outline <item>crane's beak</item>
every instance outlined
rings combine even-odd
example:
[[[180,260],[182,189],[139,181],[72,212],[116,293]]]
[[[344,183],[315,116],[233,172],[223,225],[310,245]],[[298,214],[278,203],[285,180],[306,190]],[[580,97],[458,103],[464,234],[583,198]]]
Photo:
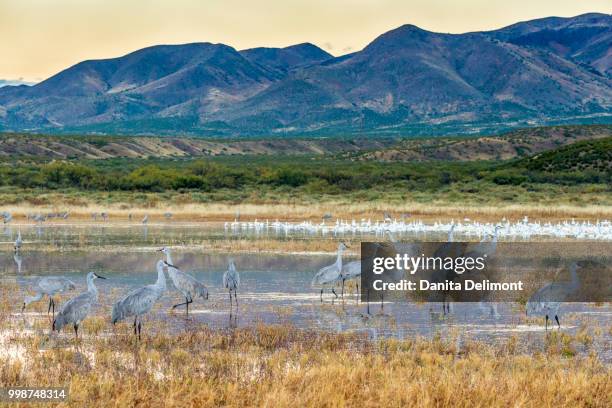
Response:
[[[179,269],[177,267],[173,265],[168,263],[169,262],[164,261],[164,263],[167,267],[171,267],[175,269]]]
[[[155,250],[158,252],[164,252],[164,248],[160,248],[162,249]]]
[[[97,278],[106,280],[108,278],[98,275],[99,274],[94,274]]]

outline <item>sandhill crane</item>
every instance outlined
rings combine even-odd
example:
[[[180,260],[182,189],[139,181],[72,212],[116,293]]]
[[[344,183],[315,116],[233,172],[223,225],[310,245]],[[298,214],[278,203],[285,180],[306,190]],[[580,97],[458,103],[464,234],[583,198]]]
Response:
[[[204,299],[208,299],[208,290],[206,286],[190,275],[181,271],[173,264],[169,248],[165,247],[159,250],[161,252],[166,256],[166,260],[165,264],[168,270],[168,274],[175,288],[185,296],[185,302],[173,305],[172,309],[185,305],[186,307],[186,313],[188,316],[189,304],[193,302],[194,297],[200,297]]]
[[[98,291],[94,283],[94,279],[107,279],[93,272],[89,272],[87,276],[87,291],[71,299],[63,306],[53,322],[52,330],[59,332],[64,326],[71,324],[74,329],[76,338],[78,339],[78,328],[80,324],[89,314],[93,305],[97,303],[98,297]]]
[[[3,223],[5,224],[9,223],[12,219],[12,214],[6,211],[5,211],[1,213],[0,212],[0,217],[4,218],[3,219]]]
[[[359,279],[361,275],[361,261],[357,260],[358,261],[353,261],[346,264],[342,266],[341,276],[342,282],[342,296],[343,298],[344,288],[345,282],[351,280],[355,279]],[[356,291],[359,295],[359,283],[357,280],[356,287]]]
[[[22,259],[21,255],[17,252],[15,252],[13,258],[15,262],[16,266],[17,274],[19,274],[20,276],[22,269]]]
[[[492,241],[486,241],[487,233],[485,236],[474,248],[467,253],[463,255],[466,258],[470,258],[474,259],[479,258],[487,258],[489,262],[494,256],[497,250],[498,236],[499,231],[504,227],[500,225],[496,225],[492,237]],[[490,294],[487,292],[482,292],[483,297],[479,304],[481,310],[485,311],[488,305],[490,314],[496,318],[498,318],[499,314],[497,310],[497,305],[493,302],[487,301],[485,304],[485,299],[488,299]],[[485,271],[472,270],[463,274],[462,278],[464,278],[478,276],[482,279],[490,278]]]
[[[138,339],[141,340],[142,316],[150,311],[155,303],[161,298],[166,289],[166,281],[163,269],[165,265],[164,260],[159,260],[156,265],[157,273],[157,279],[156,283],[139,288],[130,292],[123,298],[114,304],[112,311],[111,320],[113,325],[122,320],[131,316],[135,317],[133,325],[134,329],[134,335],[138,335]]]
[[[142,220],[142,224],[144,225],[148,224],[148,214],[144,216]]]
[[[75,284],[70,280],[63,277],[49,276],[37,279],[31,287],[32,291],[35,292],[35,296],[26,296],[22,308],[22,312],[24,311],[28,304],[41,300],[45,294],[49,297],[48,314],[51,310],[54,318],[55,305],[55,301],[52,297],[58,293],[65,292],[76,288]]]
[[[18,235],[15,241],[14,246],[14,251],[17,252],[20,250],[23,244],[23,242],[20,231],[18,231]]]
[[[555,282],[549,283],[534,293],[527,302],[526,309],[526,315],[530,316],[545,314],[545,330],[547,330],[548,320],[553,315],[560,329],[559,313],[560,303],[566,299],[580,288],[580,281],[576,270],[583,266],[577,262],[573,262],[569,269],[571,278],[571,282]]]
[[[341,279],[342,263],[342,252],[348,248],[346,244],[341,241],[338,246],[337,259],[335,263],[320,269],[317,273],[313,278],[312,283],[313,286],[321,286],[320,297],[322,303],[323,286],[328,285],[332,285],[332,292],[336,298],[338,297],[333,286],[337,281]]]
[[[225,288],[229,290],[230,306],[230,310],[232,306],[232,290],[234,293],[234,297],[236,305],[238,307],[237,294],[237,290],[240,284],[240,277],[237,271],[233,260],[229,260],[228,270],[224,272],[223,277],[223,284]]]

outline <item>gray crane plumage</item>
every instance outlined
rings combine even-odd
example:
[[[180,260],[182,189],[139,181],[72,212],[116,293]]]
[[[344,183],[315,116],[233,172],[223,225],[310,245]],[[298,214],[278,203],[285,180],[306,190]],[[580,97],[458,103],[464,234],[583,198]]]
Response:
[[[20,231],[18,231],[18,235],[16,239],[14,244],[14,248],[15,252],[19,251],[21,248],[23,244],[23,242]]]
[[[229,290],[230,304],[230,308],[232,304],[232,292],[234,292],[234,297],[236,305],[238,307],[237,294],[237,290],[240,284],[240,277],[237,271],[233,260],[229,260],[228,270],[224,272],[223,277],[223,284],[225,288]]]
[[[576,270],[581,267],[577,262],[573,262],[570,266],[570,270],[571,282],[553,282],[544,286],[533,294],[528,301],[526,307],[526,314],[530,316],[545,314],[545,328],[547,331],[548,321],[553,315],[560,329],[559,310],[561,303],[580,288],[580,281]]]
[[[49,298],[48,314],[52,309],[54,317],[55,305],[55,301],[52,297],[56,294],[76,289],[76,285],[70,280],[64,277],[48,276],[46,277],[38,278],[33,284],[31,288],[35,295],[33,296],[26,296],[22,308],[22,313],[29,304],[41,300],[46,294]]]
[[[335,263],[322,268],[316,273],[311,282],[312,286],[321,286],[320,293],[320,301],[322,302],[323,287],[330,284],[332,287],[331,291],[335,295],[336,299],[338,297],[333,286],[337,282],[341,280],[342,262],[342,252],[348,248],[346,244],[341,241],[338,246],[337,258]]]
[[[98,297],[98,291],[94,283],[94,279],[107,279],[93,272],[89,272],[87,276],[87,291],[82,293],[66,302],[54,320],[52,326],[52,330],[59,331],[66,325],[73,325],[76,337],[78,338],[78,328],[80,324],[89,314],[92,307],[97,303]]]
[[[188,314],[189,304],[193,303],[193,298],[200,297],[204,299],[208,299],[208,291],[207,287],[192,276],[181,271],[173,264],[170,249],[166,247],[159,250],[159,251],[165,254],[166,258],[165,264],[167,268],[169,277],[175,287],[185,298],[185,302],[173,305],[173,309],[180,306],[186,306],[186,314]]]
[[[165,265],[164,260],[159,260],[156,265],[157,273],[157,280],[155,284],[148,285],[134,290],[130,292],[123,298],[114,304],[111,317],[112,325],[129,317],[134,316],[134,333],[140,340],[142,324],[141,317],[150,311],[155,303],[161,298],[166,289],[166,281],[163,269]]]

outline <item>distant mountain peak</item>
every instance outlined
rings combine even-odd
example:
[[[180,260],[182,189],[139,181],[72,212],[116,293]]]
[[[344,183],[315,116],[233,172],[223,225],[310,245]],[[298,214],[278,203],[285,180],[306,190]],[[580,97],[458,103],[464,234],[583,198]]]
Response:
[[[231,46],[204,42],[147,47],[116,58],[83,61],[34,86],[12,86],[0,88],[0,130],[23,130],[71,132],[195,134],[216,135],[291,133],[347,134],[369,132],[377,134],[472,133],[530,124],[612,121],[612,18],[609,14],[590,13],[570,18],[552,17],[522,22],[497,30],[459,34],[434,33],[407,23],[379,36],[362,50],[335,58],[314,44],[306,42],[281,48],[261,47],[238,51]]]

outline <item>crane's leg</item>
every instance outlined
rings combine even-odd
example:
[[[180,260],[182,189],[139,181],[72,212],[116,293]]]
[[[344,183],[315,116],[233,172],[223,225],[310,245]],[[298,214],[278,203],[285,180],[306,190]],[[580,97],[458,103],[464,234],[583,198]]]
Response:
[[[75,332],[75,336],[78,341],[78,324],[74,324],[73,327]]]
[[[238,307],[237,292],[237,290],[235,290],[234,293],[234,298],[236,303],[236,307]]]
[[[381,311],[384,310],[384,292],[381,291]]]
[[[49,314],[51,310],[52,303],[52,299],[53,298],[49,297],[48,310],[47,314],[48,313]]]
[[[189,311],[189,299],[186,298],[186,314],[188,317]]]
[[[366,295],[367,309],[367,313],[369,316],[370,312],[369,295],[370,291],[369,290],[369,286],[366,291]]]
[[[232,294],[231,290],[229,290],[229,294],[230,306],[230,312],[232,308]]]
[[[320,301],[322,304],[322,299],[323,289],[321,289],[320,294]]]
[[[545,330],[547,330],[547,328],[549,317],[547,314],[545,317]]]
[[[54,319],[54,314],[55,302],[53,298],[51,299],[52,305],[52,316]]]
[[[559,330],[560,328],[560,322],[558,316],[559,315],[555,315],[555,319],[558,325]]]
[[[341,296],[343,300],[344,298],[344,293],[345,279],[342,279],[342,283]]]
[[[137,316],[135,316],[135,319],[133,325],[134,334],[136,337],[137,333]]]
[[[138,339],[140,342],[141,338],[141,331],[142,325],[140,320],[138,323]]]
[[[180,306],[184,306],[184,304],[187,308],[187,315],[188,313],[188,305],[193,302],[192,299],[185,297],[185,299],[186,301],[182,303],[176,304],[172,306],[172,309],[174,309]]]
[[[361,302],[360,301],[360,296],[359,285],[358,280],[356,284],[357,299],[357,303]]]
[[[332,288],[332,292],[335,296],[335,298],[338,298],[338,296],[336,292],[335,293],[335,288]]]

